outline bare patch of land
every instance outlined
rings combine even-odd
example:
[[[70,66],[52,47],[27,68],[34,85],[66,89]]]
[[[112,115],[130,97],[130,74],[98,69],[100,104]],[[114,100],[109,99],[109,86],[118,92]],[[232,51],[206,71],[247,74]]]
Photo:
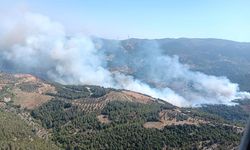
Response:
[[[189,125],[193,125],[206,124],[210,122],[208,122],[203,120],[197,119],[192,118],[183,113],[178,109],[173,109],[175,110],[164,110],[159,113],[160,120],[156,122],[146,122],[143,126],[146,128],[151,128],[162,129],[166,126],[175,125],[182,125],[186,124]]]
[[[16,89],[15,92],[15,96],[14,103],[15,105],[19,105],[23,108],[33,109],[34,108],[39,106],[48,101],[53,97],[46,95],[45,95],[38,93],[34,93],[24,92],[18,89]]]
[[[55,87],[51,85],[46,83],[34,76],[27,74],[2,74],[4,73],[0,74],[0,90],[2,93],[2,99],[0,99],[6,103],[13,101],[14,106],[15,105],[19,105],[23,108],[32,109],[39,106],[53,98],[50,96],[46,95],[46,93],[54,93],[56,92]]]
[[[108,117],[107,115],[101,115],[97,116],[98,121],[99,121],[104,124],[108,124],[111,123],[111,122]]]
[[[128,96],[132,98],[131,99],[135,100],[134,101],[147,104],[148,103],[153,103],[151,102],[155,101],[155,99],[149,96],[139,93],[131,91],[130,91],[125,90],[121,92]]]

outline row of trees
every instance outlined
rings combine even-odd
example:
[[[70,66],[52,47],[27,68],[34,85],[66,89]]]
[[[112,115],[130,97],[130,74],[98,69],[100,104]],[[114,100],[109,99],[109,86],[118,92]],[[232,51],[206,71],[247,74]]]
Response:
[[[99,86],[81,85],[83,86],[69,85],[64,86],[60,85],[56,85],[56,87],[57,93],[47,93],[47,94],[52,96],[57,97],[68,99],[75,99],[86,98],[90,97],[95,98],[100,97],[104,95],[110,91],[110,89],[104,88]]]
[[[107,104],[104,108],[101,113],[108,116],[111,121],[109,124],[102,124],[97,119],[98,112],[86,113],[82,113],[77,106],[73,106],[65,100],[55,99],[40,107],[31,113],[33,117],[41,121],[44,127],[52,130],[53,141],[65,149],[161,149],[166,146],[169,149],[200,149],[200,146],[205,147],[215,144],[219,145],[221,149],[227,149],[231,146],[235,146],[239,143],[240,133],[237,133],[232,127],[215,124],[211,125],[207,124],[198,126],[194,125],[190,125],[168,126],[161,130],[155,129],[147,129],[142,126],[147,121],[157,121],[159,118],[158,114],[163,107],[159,104],[152,104],[152,105],[121,101],[114,101]]]

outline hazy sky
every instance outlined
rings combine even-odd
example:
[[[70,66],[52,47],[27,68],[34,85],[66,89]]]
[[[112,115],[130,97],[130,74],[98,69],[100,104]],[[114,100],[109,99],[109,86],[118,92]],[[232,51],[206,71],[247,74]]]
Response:
[[[220,38],[233,40],[250,42],[250,0],[122,0],[40,0],[0,0],[1,4],[0,9],[0,13],[17,10],[25,10],[43,14],[48,16],[54,20],[58,21],[64,24],[69,32],[82,32],[86,34],[94,35],[107,38],[121,39],[130,37],[143,38],[175,38],[182,37],[205,38]]]

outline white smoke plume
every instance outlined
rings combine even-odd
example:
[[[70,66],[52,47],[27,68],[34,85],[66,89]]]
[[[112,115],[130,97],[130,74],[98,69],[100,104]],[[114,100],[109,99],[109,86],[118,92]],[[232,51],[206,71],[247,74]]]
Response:
[[[249,98],[250,94],[246,92],[240,92],[237,84],[231,82],[225,77],[218,77],[206,75],[202,73],[190,71],[188,67],[180,63],[177,57],[171,57],[164,55],[159,51],[152,53],[152,50],[145,49],[142,53],[138,52],[135,57],[150,58],[150,63],[142,60],[137,67],[135,62],[133,69],[138,69],[142,66],[142,76],[153,79],[156,82],[165,83],[164,87],[153,87],[140,76],[137,77],[125,74],[119,71],[111,72],[108,66],[107,53],[104,49],[97,49],[95,44],[91,38],[80,34],[68,36],[64,28],[60,23],[52,21],[48,17],[34,13],[26,12],[16,16],[10,16],[4,17],[0,15],[1,19],[0,30],[0,69],[6,71],[32,73],[49,79],[58,82],[65,84],[89,84],[100,85],[106,87],[120,88],[125,89],[132,90],[150,95],[154,97],[163,99],[178,106],[187,106],[205,103],[230,103],[231,100],[238,98]],[[125,63],[131,59],[117,59],[117,61],[122,61]],[[118,56],[119,52],[112,51]]]

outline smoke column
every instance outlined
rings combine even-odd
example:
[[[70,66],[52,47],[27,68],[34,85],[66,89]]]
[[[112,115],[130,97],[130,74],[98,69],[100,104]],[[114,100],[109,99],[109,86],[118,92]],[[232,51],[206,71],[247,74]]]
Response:
[[[154,97],[163,99],[178,106],[187,106],[205,103],[221,103],[228,104],[232,99],[250,97],[250,94],[246,92],[240,92],[237,84],[231,82],[225,77],[217,77],[204,74],[200,72],[192,72],[187,66],[180,63],[177,57],[171,57],[162,54],[160,50],[155,43],[150,43],[141,51],[136,52],[132,54],[131,58],[120,58],[121,51],[117,50],[110,50],[103,48],[97,48],[96,43],[89,37],[79,34],[68,36],[64,28],[60,23],[52,21],[48,17],[38,14],[27,12],[19,15],[11,16],[6,16],[0,15],[2,21],[0,25],[0,69],[4,71],[20,72],[31,73],[58,82],[65,84],[89,84],[100,85],[106,87],[120,88],[125,89],[132,90],[150,95]],[[127,64],[136,60],[132,65],[127,65],[141,74],[134,75],[125,73],[121,71],[111,71],[109,64],[112,62],[115,63]],[[152,86],[147,79],[151,79],[157,83],[164,83],[163,87]],[[111,53],[115,56],[111,62],[109,59]],[[118,42],[113,44],[121,44]],[[151,60],[146,62],[145,60]]]

